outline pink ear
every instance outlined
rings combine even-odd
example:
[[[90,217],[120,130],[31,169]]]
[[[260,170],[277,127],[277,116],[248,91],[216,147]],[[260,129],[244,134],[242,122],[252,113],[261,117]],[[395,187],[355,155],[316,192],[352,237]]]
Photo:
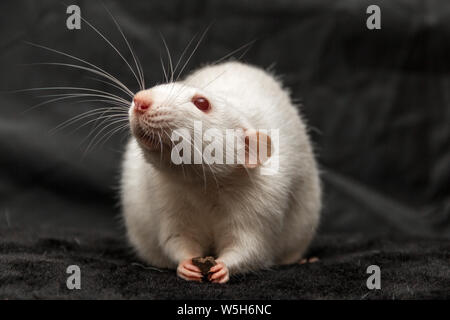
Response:
[[[271,156],[272,144],[270,137],[266,133],[252,129],[246,129],[245,132],[245,167],[250,168],[255,168],[262,164],[266,162],[269,157]]]

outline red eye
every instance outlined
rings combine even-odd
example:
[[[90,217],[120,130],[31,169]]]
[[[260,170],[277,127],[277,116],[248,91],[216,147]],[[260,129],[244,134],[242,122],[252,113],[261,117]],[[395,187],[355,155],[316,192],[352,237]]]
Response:
[[[192,101],[195,106],[200,110],[202,111],[206,111],[210,108],[210,104],[208,100],[206,98],[202,97],[194,97]]]

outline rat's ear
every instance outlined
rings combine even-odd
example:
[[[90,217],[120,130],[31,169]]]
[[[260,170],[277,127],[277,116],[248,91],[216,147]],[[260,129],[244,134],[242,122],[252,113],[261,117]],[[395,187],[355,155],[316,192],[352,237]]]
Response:
[[[271,157],[272,147],[272,142],[270,136],[267,135],[266,130],[262,130],[247,129],[245,132],[245,167],[250,168],[255,168],[264,163]]]

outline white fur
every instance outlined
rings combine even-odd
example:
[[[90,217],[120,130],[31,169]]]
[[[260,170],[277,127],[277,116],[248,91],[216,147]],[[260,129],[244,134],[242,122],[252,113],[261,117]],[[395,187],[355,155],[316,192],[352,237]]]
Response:
[[[157,107],[170,121],[170,127],[190,127],[193,119],[203,121],[206,127],[231,128],[280,129],[279,149],[279,172],[274,175],[261,175],[258,168],[245,171],[236,166],[219,165],[205,168],[172,166],[166,157],[157,152],[148,152],[133,138],[129,141],[123,163],[122,188],[123,213],[129,240],[141,258],[150,264],[159,267],[175,268],[180,261],[197,256],[213,255],[225,263],[231,274],[253,271],[279,264],[286,264],[298,262],[314,236],[319,220],[321,201],[320,183],[311,145],[301,118],[286,92],[274,78],[262,69],[236,62],[229,62],[214,66],[206,66],[193,73],[182,82],[162,85],[149,89]],[[212,102],[212,113],[204,114],[190,103],[191,97],[198,92],[204,95]],[[136,122],[130,111],[131,123]]]

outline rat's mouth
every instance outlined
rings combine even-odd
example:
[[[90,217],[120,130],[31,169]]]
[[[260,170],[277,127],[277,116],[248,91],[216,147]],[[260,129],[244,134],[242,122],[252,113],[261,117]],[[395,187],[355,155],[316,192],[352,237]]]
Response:
[[[170,150],[170,146],[171,142],[167,140],[167,134],[160,129],[145,130],[139,126],[138,126],[133,129],[133,133],[136,138],[141,145],[146,149],[150,151],[158,151],[162,152],[165,150]]]

